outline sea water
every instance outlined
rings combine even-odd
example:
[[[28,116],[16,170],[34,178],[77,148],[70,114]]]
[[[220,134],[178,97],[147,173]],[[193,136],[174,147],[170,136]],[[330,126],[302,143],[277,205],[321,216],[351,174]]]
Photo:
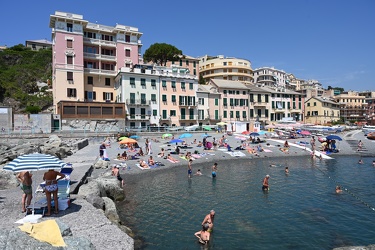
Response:
[[[125,177],[126,200],[119,204],[120,217],[124,224],[130,227],[135,235],[136,249],[202,249],[193,233],[200,230],[203,219],[212,208],[216,211],[214,227],[209,246],[203,249],[330,249],[342,246],[375,244],[375,169],[372,165],[372,158],[364,158],[364,164],[358,164],[358,157],[347,157],[343,156],[332,160],[313,160],[307,157],[273,158],[265,158],[253,160],[235,158],[230,161],[220,161],[218,165],[217,178],[212,178],[210,174],[213,162],[193,164],[193,172],[200,168],[204,175],[187,178],[187,167],[180,167]],[[267,193],[261,190],[263,178],[266,174],[270,175],[270,189]],[[335,194],[335,185],[341,185],[344,190],[342,194]],[[290,173],[286,175],[284,170],[288,166]]]

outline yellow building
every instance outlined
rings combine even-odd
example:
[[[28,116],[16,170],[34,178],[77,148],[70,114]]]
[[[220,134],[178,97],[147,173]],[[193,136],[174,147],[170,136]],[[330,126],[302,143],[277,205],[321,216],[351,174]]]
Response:
[[[305,103],[305,122],[307,123],[324,125],[340,120],[340,107],[339,103],[333,101],[333,100],[323,97],[310,97]]]
[[[340,107],[340,115],[345,122],[347,121],[356,122],[361,121],[365,121],[366,110],[368,105],[365,100],[366,98],[365,96],[361,96],[358,92],[354,91],[347,91],[335,96],[335,100],[339,103]]]

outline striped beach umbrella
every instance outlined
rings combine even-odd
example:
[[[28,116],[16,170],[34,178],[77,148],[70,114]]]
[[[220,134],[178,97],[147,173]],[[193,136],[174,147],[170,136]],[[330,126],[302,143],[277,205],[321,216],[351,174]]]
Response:
[[[5,170],[9,170],[14,172],[31,171],[33,171],[55,169],[59,170],[66,165],[66,164],[55,156],[44,154],[37,153],[33,153],[33,154],[22,155],[18,157],[2,168]]]

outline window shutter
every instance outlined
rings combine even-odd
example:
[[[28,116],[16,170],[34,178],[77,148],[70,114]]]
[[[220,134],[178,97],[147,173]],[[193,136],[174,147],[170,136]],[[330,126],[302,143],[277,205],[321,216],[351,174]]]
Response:
[[[105,92],[103,92],[103,100],[106,101]]]
[[[67,97],[70,97],[69,92],[70,92],[68,88],[67,90]]]
[[[93,100],[96,100],[96,92],[93,92]]]
[[[87,99],[88,97],[88,91],[85,91],[84,95],[84,99]]]
[[[113,101],[113,93],[111,93],[111,101]]]

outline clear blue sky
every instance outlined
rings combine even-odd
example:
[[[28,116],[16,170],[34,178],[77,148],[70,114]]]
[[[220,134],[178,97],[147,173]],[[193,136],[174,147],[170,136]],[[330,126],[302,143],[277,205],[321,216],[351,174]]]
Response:
[[[196,57],[206,55],[222,55],[243,58],[251,61],[253,69],[265,66],[281,69],[302,79],[317,79],[326,87],[330,85],[343,87],[347,90],[375,90],[375,0],[248,0],[216,1],[192,0],[188,1],[170,0],[157,1],[147,0],[140,1],[108,0],[104,1],[94,0],[36,0],[34,1],[7,1],[3,3],[0,19],[3,26],[0,35],[0,45],[12,46],[20,43],[24,44],[25,40],[47,39],[51,41],[51,30],[49,26],[49,16],[57,10],[71,13],[82,14],[85,20],[111,26],[117,23],[137,27],[144,34],[141,38],[143,44],[142,53],[153,43],[162,42],[172,44],[188,55]]]

